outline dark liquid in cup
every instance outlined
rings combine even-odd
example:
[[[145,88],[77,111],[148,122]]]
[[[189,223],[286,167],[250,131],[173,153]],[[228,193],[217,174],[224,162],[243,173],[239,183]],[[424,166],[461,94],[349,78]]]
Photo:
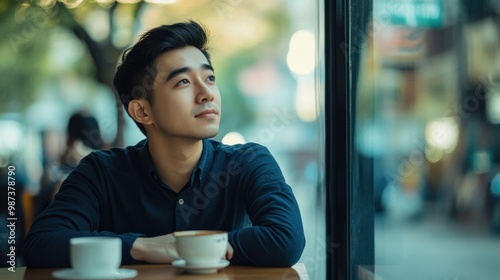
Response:
[[[177,232],[173,234],[176,236],[202,236],[218,234],[225,233],[224,231],[218,231],[214,230],[212,231],[209,230],[205,231],[187,232]]]

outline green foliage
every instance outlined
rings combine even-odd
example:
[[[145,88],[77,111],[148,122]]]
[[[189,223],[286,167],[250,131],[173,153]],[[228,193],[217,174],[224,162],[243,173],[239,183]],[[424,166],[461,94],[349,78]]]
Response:
[[[56,69],[51,57],[55,55],[53,49],[55,41],[50,39],[61,33],[61,23],[71,23],[67,19],[69,15],[58,5],[46,9],[36,5],[14,4],[7,6],[8,11],[3,13],[0,22],[0,36],[5,39],[0,42],[0,86],[0,113],[11,111],[21,112],[36,100],[44,87],[53,82],[57,83],[61,78],[60,70]],[[89,63],[89,58],[85,54],[73,65],[64,67],[77,74],[91,75],[93,70]]]
[[[46,73],[47,62],[45,59],[49,45],[49,41],[45,40],[49,26],[51,25],[50,18],[43,9],[36,7],[26,9],[22,12],[12,5],[8,8],[12,10],[3,17],[0,26],[0,36],[5,39],[0,42],[0,59],[2,62],[0,65],[0,101],[0,112],[9,111],[18,111],[22,109],[31,102],[36,95],[38,85],[47,78]]]
[[[127,30],[133,33],[130,44],[136,39],[134,31],[138,28],[142,28],[181,20],[192,19],[200,21],[208,26],[212,34],[218,34],[214,39],[214,51],[220,55],[216,63],[218,83],[223,99],[223,117],[220,136],[230,131],[240,130],[254,119],[254,105],[241,93],[237,83],[240,71],[262,59],[258,56],[264,53],[268,57],[280,57],[287,41],[286,36],[290,23],[287,12],[279,1],[269,2],[264,9],[248,1],[223,1],[216,5],[210,0],[201,1],[197,3],[186,1],[175,5],[153,6],[140,2],[136,4],[121,4],[114,2],[105,7],[100,6],[94,1],[85,1],[75,8],[66,6],[60,1],[53,2],[50,7],[42,8],[39,0],[27,0],[23,2],[14,0],[0,1],[0,35],[3,39],[0,43],[0,112],[13,111],[21,112],[38,98],[41,90],[49,84],[58,84],[68,75],[85,81],[92,80],[96,84],[103,83],[111,88],[111,81],[121,49],[113,44],[113,38],[117,33]],[[109,17],[109,38],[98,42],[94,41],[85,30],[85,24],[92,12],[98,9],[105,11]],[[76,51],[82,52],[77,61],[68,61],[62,74],[54,59],[54,45],[59,40],[73,40],[82,46]],[[249,23],[259,27],[246,35],[237,32],[248,27]],[[62,30],[71,36],[59,36]],[[234,26],[226,25],[226,21],[234,22]],[[134,21],[125,23],[124,18]],[[124,15],[125,10],[132,15]],[[241,39],[236,37],[244,35]],[[61,95],[65,93],[55,93]]]

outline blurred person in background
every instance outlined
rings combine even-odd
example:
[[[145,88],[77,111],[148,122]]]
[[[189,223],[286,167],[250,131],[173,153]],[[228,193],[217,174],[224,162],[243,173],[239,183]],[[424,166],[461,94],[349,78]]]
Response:
[[[39,214],[50,204],[63,181],[72,170],[79,164],[80,160],[91,152],[95,150],[101,149],[105,146],[102,138],[101,133],[97,120],[89,113],[83,111],[79,111],[71,115],[68,122],[66,132],[66,144],[65,149],[59,158],[58,162],[48,164],[44,171],[41,181],[41,191],[35,198],[35,217]]]
[[[305,237],[299,208],[291,187],[287,184],[278,164],[266,147],[253,143],[230,146],[209,138],[218,134],[221,111],[221,96],[215,81],[215,74],[207,49],[207,34],[199,24],[192,22],[158,26],[146,32],[137,43],[126,51],[115,75],[114,84],[125,109],[147,137],[134,146],[92,152],[69,174],[49,207],[36,218],[25,241],[25,259],[28,267],[69,267],[69,238],[84,236],[114,236],[122,239],[122,265],[141,262],[156,263],[169,263],[179,258],[175,245],[174,231],[198,229],[227,231],[229,244],[226,256],[232,264],[270,266],[291,266],[299,260],[305,246]]]
[[[81,159],[92,151],[104,148],[104,144],[99,126],[97,121],[91,114],[84,112],[77,112],[70,117],[67,128],[67,141],[66,149],[61,156],[60,161],[62,169],[67,173],[77,166]]]

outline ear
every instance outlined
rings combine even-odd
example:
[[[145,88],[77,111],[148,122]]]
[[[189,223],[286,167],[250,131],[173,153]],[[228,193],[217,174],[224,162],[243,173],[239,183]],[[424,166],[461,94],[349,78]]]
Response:
[[[153,121],[150,112],[151,112],[149,104],[145,99],[134,99],[129,102],[128,107],[128,112],[130,115],[135,121],[144,125],[148,125],[152,124]]]

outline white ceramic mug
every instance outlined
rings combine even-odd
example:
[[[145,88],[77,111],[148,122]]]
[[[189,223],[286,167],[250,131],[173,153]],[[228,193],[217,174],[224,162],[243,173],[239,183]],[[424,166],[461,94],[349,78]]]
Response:
[[[205,266],[216,265],[225,257],[228,246],[228,237],[227,232],[211,230],[193,230],[189,231],[180,231],[173,234],[176,239],[176,245],[179,256],[185,260],[187,265],[200,266]]]
[[[114,237],[78,237],[70,239],[70,261],[73,268],[77,274],[89,276],[109,275],[115,272],[119,267],[121,263],[121,255],[122,243],[120,238]]]

